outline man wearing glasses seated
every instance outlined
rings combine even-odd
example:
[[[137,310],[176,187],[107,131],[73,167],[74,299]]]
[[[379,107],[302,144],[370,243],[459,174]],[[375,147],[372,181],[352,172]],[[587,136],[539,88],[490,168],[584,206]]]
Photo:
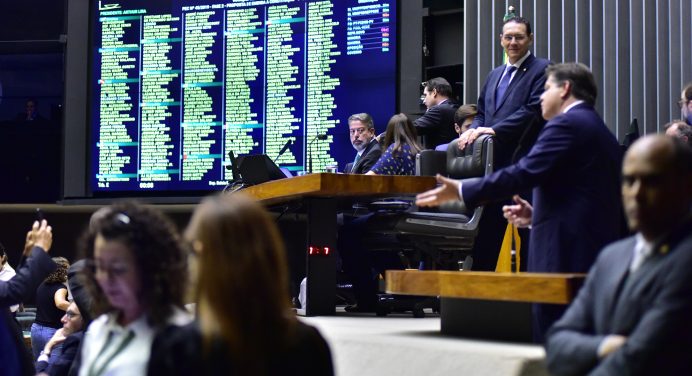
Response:
[[[72,302],[68,307],[64,315],[61,320],[63,327],[57,330],[51,339],[46,344],[37,360],[36,371],[41,375],[67,375],[78,352],[82,337],[85,324],[76,302]]]

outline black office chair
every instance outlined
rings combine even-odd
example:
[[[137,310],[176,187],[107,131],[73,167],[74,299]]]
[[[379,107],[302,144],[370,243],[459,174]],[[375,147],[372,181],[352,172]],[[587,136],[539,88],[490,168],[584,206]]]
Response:
[[[368,233],[364,235],[368,248],[374,251],[398,252],[404,265],[408,268],[429,269],[470,270],[472,265],[471,251],[474,243],[483,209],[481,206],[470,211],[458,202],[449,202],[437,208],[418,208],[413,206],[407,210],[391,210],[391,203],[378,208],[377,202],[370,205],[377,212],[369,224]],[[456,140],[451,143],[447,152],[424,150],[416,158],[417,175],[431,176],[439,173],[453,178],[460,179],[487,175],[493,172],[493,138],[488,135],[481,135],[473,144],[462,151],[456,145]],[[435,311],[439,311],[439,299],[427,297],[383,294],[379,294],[376,314],[381,316],[400,311],[412,311],[414,317],[425,317],[424,308],[431,308]]]
[[[484,207],[478,207],[472,210],[463,207],[460,202],[452,202],[433,209],[412,207],[406,211],[379,210],[367,237],[367,242],[371,249],[379,250],[416,251],[431,256],[436,268],[459,270],[459,262],[469,256],[478,232],[478,226]],[[441,158],[441,152],[429,150],[423,151],[417,159],[418,173],[422,175],[433,175],[440,172],[452,178],[459,179],[489,175],[493,170],[493,138],[488,135],[482,135],[469,147],[459,151],[455,140],[445,154],[446,158]],[[446,160],[446,169],[441,169],[440,162]],[[470,269],[470,265],[465,265],[463,269]]]

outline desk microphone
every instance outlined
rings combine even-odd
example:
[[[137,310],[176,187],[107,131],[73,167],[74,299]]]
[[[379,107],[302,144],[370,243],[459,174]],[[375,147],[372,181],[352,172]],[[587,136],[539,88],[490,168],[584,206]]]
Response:
[[[226,169],[231,170],[232,174],[232,180],[230,180],[226,186],[223,191],[226,192],[232,192],[245,187],[242,177],[239,171],[237,159],[236,159],[233,151],[229,150],[228,154],[230,165],[226,165]]]
[[[289,146],[293,144],[293,142],[294,142],[292,138],[289,138],[280,150],[278,154],[273,160],[273,162],[275,162],[288,150]]]
[[[316,134],[311,140],[308,144],[308,173],[312,174],[312,157],[311,146],[314,141],[318,139],[321,140],[327,140],[327,135],[325,134]]]

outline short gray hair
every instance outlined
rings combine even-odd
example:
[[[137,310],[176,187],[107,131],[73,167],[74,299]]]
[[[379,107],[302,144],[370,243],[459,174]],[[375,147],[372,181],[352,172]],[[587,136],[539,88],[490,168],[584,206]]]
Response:
[[[365,125],[367,129],[374,129],[374,123],[372,117],[367,113],[358,113],[351,115],[348,119],[348,124],[353,121],[357,121],[356,120],[361,122]]]

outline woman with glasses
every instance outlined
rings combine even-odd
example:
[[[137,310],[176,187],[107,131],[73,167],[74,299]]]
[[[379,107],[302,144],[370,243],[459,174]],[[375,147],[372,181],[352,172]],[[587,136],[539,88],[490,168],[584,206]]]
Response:
[[[384,153],[366,175],[415,175],[415,155],[423,149],[416,141],[416,130],[413,124],[404,113],[400,113],[391,117],[386,128],[383,145]]]
[[[79,374],[83,376],[100,375],[144,375],[150,356],[151,345],[156,331],[168,325],[181,325],[189,322],[189,316],[182,310],[184,287],[187,275],[186,258],[174,225],[160,213],[150,208],[131,202],[120,202],[94,214],[89,227],[82,240],[82,248],[91,265],[85,271],[85,283],[92,292],[94,310],[103,313],[92,322],[84,336]]]
[[[149,375],[186,375],[197,374],[208,375],[228,374],[241,375],[331,375],[333,372],[329,348],[317,330],[298,321],[291,308],[284,247],[275,222],[259,204],[240,194],[207,197],[196,209],[184,235],[197,258],[197,322],[181,328],[169,328],[158,336],[153,346]]]

